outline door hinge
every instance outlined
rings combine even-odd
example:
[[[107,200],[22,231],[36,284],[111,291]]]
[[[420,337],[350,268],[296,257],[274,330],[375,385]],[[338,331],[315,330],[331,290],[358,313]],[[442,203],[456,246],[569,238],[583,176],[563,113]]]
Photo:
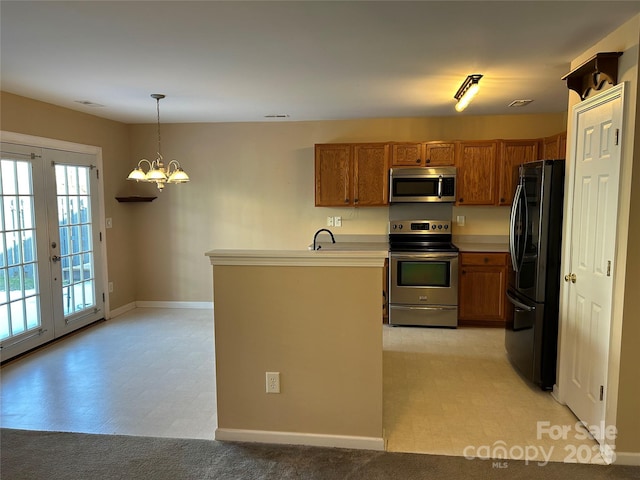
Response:
[[[600,387],[600,395],[599,397],[600,401],[603,401],[604,397],[604,387],[602,384]]]
[[[105,298],[105,294],[103,291],[102,295],[102,299],[103,303],[106,301]]]
[[[616,129],[615,134],[615,144],[616,146],[619,145],[619,129]]]
[[[607,269],[606,274],[609,278],[611,275],[611,260],[607,261]]]
[[[102,242],[102,232],[99,232],[99,241]]]
[[[96,168],[96,177],[99,181],[99,169]]]

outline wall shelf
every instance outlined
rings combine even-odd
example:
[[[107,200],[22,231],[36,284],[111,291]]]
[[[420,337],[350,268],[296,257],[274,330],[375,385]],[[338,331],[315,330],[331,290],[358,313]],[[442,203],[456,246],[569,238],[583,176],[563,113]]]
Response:
[[[156,199],[158,197],[152,196],[127,196],[125,197],[115,197],[117,201],[121,203],[142,202],[150,202]]]
[[[618,59],[624,52],[602,52],[595,55],[573,70],[561,78],[567,81],[568,88],[577,92],[582,100],[586,99],[590,90],[600,90],[606,81],[613,85],[617,85],[618,63]]]

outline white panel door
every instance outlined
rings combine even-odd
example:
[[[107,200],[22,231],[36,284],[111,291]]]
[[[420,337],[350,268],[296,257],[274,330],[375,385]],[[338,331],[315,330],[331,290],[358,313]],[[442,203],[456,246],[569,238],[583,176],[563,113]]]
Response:
[[[587,425],[597,427],[592,431],[604,434],[605,402],[611,319],[613,278],[616,238],[620,157],[619,135],[622,116],[622,101],[620,95],[589,107],[577,107],[576,137],[574,164],[572,207],[568,216],[571,228],[569,238],[571,248],[570,261],[563,264],[570,267],[565,280],[568,291],[568,306],[563,319],[563,345],[562,358],[567,359],[567,380],[561,386],[566,403],[581,421]],[[602,443],[604,436],[598,435],[597,440]]]

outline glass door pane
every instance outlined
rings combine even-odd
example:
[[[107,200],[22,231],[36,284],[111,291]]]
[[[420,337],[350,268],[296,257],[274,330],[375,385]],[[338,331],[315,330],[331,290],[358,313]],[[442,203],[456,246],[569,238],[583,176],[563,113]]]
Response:
[[[90,168],[82,166],[55,165],[58,214],[58,220],[60,240],[60,259],[62,270],[62,283],[63,307],[65,317],[96,307],[94,256],[92,237],[92,217],[90,197]]]
[[[39,288],[37,281],[38,268],[35,247],[36,238],[34,208],[33,188],[30,163],[26,161],[4,160],[0,161],[0,197],[0,219],[1,223],[0,242],[0,339],[6,339],[40,327],[41,323],[39,308]]]

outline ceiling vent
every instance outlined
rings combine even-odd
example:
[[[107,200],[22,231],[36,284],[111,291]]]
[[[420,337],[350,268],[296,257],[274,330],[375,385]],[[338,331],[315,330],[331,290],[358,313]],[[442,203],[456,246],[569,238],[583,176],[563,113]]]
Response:
[[[94,107],[104,107],[104,105],[93,102],[86,100],[75,100],[75,103],[77,103],[81,104],[85,106]]]
[[[533,102],[533,100],[529,99],[522,99],[520,100],[515,100],[511,102],[508,106],[511,107],[523,107]]]

